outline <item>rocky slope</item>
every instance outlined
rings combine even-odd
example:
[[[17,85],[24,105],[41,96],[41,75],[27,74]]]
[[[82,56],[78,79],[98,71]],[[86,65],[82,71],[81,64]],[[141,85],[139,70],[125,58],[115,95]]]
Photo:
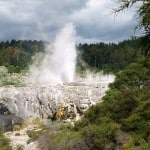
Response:
[[[8,113],[16,115],[21,117],[24,118],[36,117],[37,116],[41,118],[52,118],[56,112],[60,107],[64,107],[67,108],[67,111],[71,111],[71,105],[78,111],[82,112],[83,111],[96,102],[98,102],[100,99],[104,94],[108,87],[108,83],[97,83],[93,84],[77,83],[69,83],[71,84],[55,85],[43,85],[37,86],[15,87],[1,87],[0,90],[0,106],[1,114],[8,114]],[[4,108],[5,106],[5,109],[1,109]]]

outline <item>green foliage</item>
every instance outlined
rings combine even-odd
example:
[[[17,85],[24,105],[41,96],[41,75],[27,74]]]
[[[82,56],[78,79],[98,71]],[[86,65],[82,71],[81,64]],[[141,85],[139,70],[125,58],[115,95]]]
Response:
[[[150,66],[148,63],[149,61],[148,59],[146,64],[145,60],[140,60],[140,62],[138,63],[133,63],[126,67],[126,69],[118,74],[117,75],[116,79],[114,83],[111,87],[113,87],[121,90],[124,89],[133,87],[135,88],[139,88],[145,83],[143,82],[150,79],[149,75],[150,73],[148,66],[149,68]]]
[[[10,65],[6,68],[8,68],[8,72],[11,73],[20,73],[23,68],[19,67],[21,66],[16,66]]]
[[[20,133],[15,133],[15,136],[20,136]]]
[[[8,69],[10,73],[15,72],[17,73],[26,68],[29,64],[31,60],[31,57],[37,52],[39,52],[44,50],[44,42],[40,41],[23,41],[21,40],[17,41],[13,39],[11,42],[5,41],[7,42],[0,42],[0,65],[2,66],[6,66]]]
[[[0,86],[7,86],[8,85],[19,86],[23,85],[23,81],[19,78],[18,74],[12,74],[8,73],[8,69],[4,66],[0,66]]]
[[[111,88],[110,90],[106,92],[106,94],[103,98],[105,101],[106,102],[110,100],[110,98],[112,102],[115,100],[120,92],[121,91],[119,91],[115,88]]]
[[[82,141],[82,134],[80,132],[76,132],[74,131],[72,126],[65,125],[59,122],[51,122],[50,124],[44,125],[40,128],[42,130],[31,130],[27,131],[28,136],[31,138],[28,142],[29,143],[33,141],[37,140],[39,144],[38,143],[38,148],[41,149],[48,149],[62,150],[66,149],[67,150],[72,149],[72,147],[74,144],[75,143]]]
[[[138,26],[137,27],[144,29],[144,31],[145,35],[141,38],[141,46],[143,50],[143,54],[146,56],[149,55],[150,49],[150,18],[149,20],[150,16],[150,1],[148,0],[118,0],[118,2],[120,5],[121,6],[117,9],[115,9],[115,13],[116,11],[117,13],[124,10],[124,9],[128,9],[129,8],[135,4],[138,4],[139,6],[140,7],[136,10],[136,14],[138,14],[139,20]]]
[[[85,114],[81,121],[77,122],[74,129],[77,131],[83,131],[83,133],[86,143],[91,143],[88,145],[89,149],[107,149],[115,149],[118,145],[118,142],[115,137],[117,130],[121,129],[123,132],[127,132],[131,137],[130,140],[126,139],[125,143],[123,143],[119,146],[127,150],[131,150],[140,149],[147,150],[149,146],[150,126],[150,116],[149,118],[150,110],[150,93],[149,89],[150,85],[149,83],[150,79],[150,59],[147,57],[142,58],[136,63],[131,64],[122,71],[117,74],[115,82],[110,85],[110,89],[103,98],[103,102],[91,107]]]
[[[148,0],[119,0],[120,6],[116,11],[117,12],[119,12],[125,9],[129,8],[134,4],[140,2],[142,2],[138,10],[137,9],[138,16],[139,14],[140,21],[139,25],[140,27],[144,27],[146,31],[150,29],[150,19],[149,21],[150,16],[149,11],[150,13],[150,1]]]
[[[35,131],[28,130],[27,133],[28,135],[31,139],[33,141],[37,140],[39,137],[45,133],[43,130]]]
[[[137,134],[134,134],[129,140],[127,143],[123,145],[124,150],[149,150],[150,146],[150,142],[149,144],[147,141]]]
[[[97,70],[103,70],[105,74],[106,73],[112,72],[115,73],[123,69],[129,64],[136,61],[142,54],[141,51],[139,44],[141,40],[140,38],[133,38],[129,40],[125,40],[117,44],[111,43],[107,44],[103,43],[91,44],[79,44],[78,48],[80,51],[82,55],[80,56],[82,60],[84,60],[87,65],[85,65],[91,67],[89,68],[94,68]],[[81,66],[82,66],[83,62],[82,61],[77,64]]]
[[[79,51],[77,66],[78,70],[83,70],[88,67],[98,71],[103,70],[105,74],[106,73],[113,72],[117,72],[121,70],[131,62],[135,62],[137,58],[141,56],[141,52],[139,44],[141,40],[141,38],[132,38],[128,40],[125,40],[117,44],[111,43],[107,44],[103,43],[91,44],[80,44],[76,47]],[[44,45],[45,43],[41,41],[23,41],[21,40],[17,41],[13,39],[12,41],[0,42],[0,65],[2,65],[7,67],[10,73],[15,72],[19,72],[27,67],[31,63],[31,59],[33,55],[34,55],[38,52],[43,52],[44,50]]]
[[[11,142],[3,135],[3,131],[0,127],[0,150],[11,150],[13,149],[9,146],[9,142]]]
[[[24,84],[22,82],[18,77],[12,76],[7,75],[7,76],[0,77],[0,86],[7,86],[11,85],[16,86],[21,86]]]
[[[116,123],[110,122],[105,121],[106,118],[102,118],[105,120],[103,121],[98,125],[94,124],[89,125],[82,129],[83,131],[83,135],[85,136],[85,140],[89,140],[86,142],[90,144],[89,145],[90,149],[103,149],[101,150],[105,149],[106,145],[111,145],[112,150],[113,149],[114,143],[114,133],[117,132],[115,131],[121,127]]]
[[[62,130],[62,132],[58,132],[54,135],[56,136],[53,136],[53,141],[57,143],[65,143],[71,141],[69,140],[78,141],[81,139],[82,139],[82,137],[80,133],[79,132],[75,132],[70,130]]]
[[[138,106],[129,117],[124,119],[123,122],[123,124],[124,130],[133,132],[133,131],[141,135],[141,137],[145,138],[149,136],[150,134],[150,115],[149,117],[150,111],[150,99],[146,99],[148,100],[141,101]]]
[[[88,150],[93,150],[97,149],[102,150],[111,150],[120,148],[126,150],[148,150],[149,146],[150,126],[150,108],[150,93],[149,89],[150,73],[149,69],[150,61],[149,57],[142,57],[137,63],[133,63],[117,74],[115,82],[110,85],[110,89],[103,98],[103,102],[97,104],[91,107],[85,112],[84,116],[80,121],[76,122],[74,127],[61,125],[56,122],[52,122],[46,127],[42,126],[42,131],[28,131],[28,134],[31,138],[31,140],[38,140],[40,149],[48,148],[58,150],[81,150],[79,149]],[[40,122],[37,119],[36,122]]]

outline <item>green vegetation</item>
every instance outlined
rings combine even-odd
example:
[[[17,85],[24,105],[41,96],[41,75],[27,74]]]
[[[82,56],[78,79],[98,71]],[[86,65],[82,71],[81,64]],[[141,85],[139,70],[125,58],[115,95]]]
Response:
[[[4,42],[0,42],[0,66],[5,66],[9,69],[8,70],[10,73],[15,72],[17,73],[21,71],[22,70],[26,69],[26,68],[29,64],[31,60],[31,57],[36,53],[44,50],[44,42],[40,41],[30,41],[32,40],[26,41],[21,41],[23,40],[16,41],[14,38],[13,40]]]
[[[15,133],[15,136],[20,136],[20,133]]]
[[[150,50],[150,18],[149,20],[150,16],[150,1],[148,0],[117,0],[119,5],[120,5],[119,8],[115,9],[116,14],[117,13],[126,9],[130,8],[135,4],[139,4],[139,8],[136,11],[136,16],[138,16],[139,20],[139,22],[137,26],[137,28],[144,29],[144,35],[141,39],[141,45],[143,53],[145,56],[149,54]]]
[[[0,127],[0,150],[12,150],[12,149],[9,145],[9,140],[3,135],[3,131]]]
[[[10,74],[8,73],[8,69],[4,66],[0,66],[0,87],[3,86],[13,85],[14,86],[22,86],[23,85],[23,81],[15,74]]]
[[[42,131],[34,132],[33,131],[30,133],[30,137],[35,138],[39,141],[40,148],[42,148],[46,145],[55,149],[63,150],[65,149],[70,150],[74,149],[75,150],[111,150],[115,149],[134,150],[149,150],[150,144],[150,115],[150,90],[149,92],[150,84],[150,57],[143,57],[135,63],[133,63],[128,66],[122,71],[117,74],[115,82],[110,85],[110,89],[103,98],[103,102],[91,107],[84,115],[84,116],[80,121],[76,122],[74,127],[68,126],[59,126],[59,128],[55,128],[55,124],[49,124],[48,128],[43,127]]]
[[[113,149],[118,146],[124,147],[124,149],[140,149],[148,150],[149,145],[150,127],[150,90],[149,92],[150,84],[149,85],[150,77],[150,60],[148,57],[140,59],[137,63],[131,64],[123,71],[118,74],[114,83],[110,85],[111,89],[107,92],[105,97],[103,99],[104,101],[90,108],[86,113],[84,117],[80,122],[76,123],[75,128],[78,131],[85,130],[85,139],[91,139],[90,149]],[[123,136],[123,134],[128,134],[128,138],[124,141],[118,144],[119,140],[117,140],[117,136]],[[120,130],[120,135],[117,135],[117,133]],[[111,144],[111,148],[106,147]]]
[[[83,66],[82,61],[80,63],[80,58],[78,62],[82,70],[85,67],[90,67],[88,68],[94,69],[98,71],[102,70],[107,73],[114,72],[112,73],[116,73],[124,68],[131,63],[136,62],[138,58],[139,58],[142,56],[142,52],[139,43],[141,42],[141,38],[132,38],[129,40],[125,40],[117,44],[113,43],[105,44],[106,43],[88,44],[79,44],[78,48],[81,53],[81,59],[85,61],[86,65],[84,64]]]
[[[142,39],[140,38],[135,38],[135,37],[128,40],[125,40],[117,44],[113,43],[109,43],[107,44],[103,43],[91,44],[78,44],[77,48],[79,52],[79,58],[77,63],[79,70],[83,70],[86,67],[98,71],[102,70],[107,73],[107,72],[111,72],[115,73],[121,70],[126,66],[131,63],[136,61],[142,54],[141,48],[139,44],[140,43]],[[18,73],[23,70],[27,69],[29,64],[31,63],[31,59],[33,55],[38,52],[43,52],[45,43],[41,41],[21,41],[11,40],[13,41],[0,42],[0,66],[6,66],[8,70],[9,73],[14,73],[12,72]]]
[[[74,131],[72,126],[71,125],[67,125],[62,122],[56,121],[54,122],[48,122],[50,123],[40,128],[41,130],[31,130],[27,132],[28,135],[31,139],[27,142],[29,143],[36,140],[38,141],[38,145],[39,149],[51,150],[55,149],[56,150],[62,150],[69,149],[73,148],[73,145],[81,141],[82,139],[82,134],[79,133],[81,132],[76,132]]]
[[[150,84],[150,27],[149,12],[150,0],[119,0],[120,7],[117,12],[129,7],[138,2],[142,2],[141,7],[137,10],[140,20],[139,26],[144,28],[146,34],[141,38],[124,41],[118,44],[106,44],[102,43],[94,44],[87,44],[79,45],[79,49],[82,53],[82,57],[89,66],[94,68],[103,69],[107,72],[117,72],[115,82],[110,85],[110,89],[103,98],[103,102],[91,107],[84,115],[84,116],[80,121],[76,122],[74,127],[68,126],[63,126],[53,123],[46,127],[42,126],[40,131],[29,131],[28,134],[34,140],[38,140],[39,144],[39,149],[52,150],[113,150],[117,149],[130,150],[149,150],[150,148]],[[8,62],[9,65],[15,65],[12,62],[11,48],[8,54],[9,57],[5,57],[4,44],[2,42],[3,48],[0,58],[0,65],[4,65],[4,62]],[[7,149],[8,143],[0,131],[0,148],[2,145],[2,150]],[[7,61],[3,61],[3,58],[6,58]],[[81,67],[85,67],[78,62]],[[140,55],[143,50],[143,56]],[[19,61],[17,61],[19,65]]]

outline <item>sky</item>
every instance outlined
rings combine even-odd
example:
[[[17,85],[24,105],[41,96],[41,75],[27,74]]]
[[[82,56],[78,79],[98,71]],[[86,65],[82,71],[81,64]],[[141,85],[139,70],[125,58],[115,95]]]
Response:
[[[138,35],[141,33],[134,30],[135,27],[138,23],[137,17],[135,14],[136,7],[132,10],[125,11],[117,15],[113,14],[113,8],[117,8],[117,3],[114,2],[114,0],[57,0],[0,0],[0,41],[5,41],[14,39],[19,40],[42,40],[49,41],[53,42],[56,36],[59,31],[65,24],[69,23],[73,23],[76,29],[76,42],[80,43],[107,42],[118,42],[128,38],[132,36]]]

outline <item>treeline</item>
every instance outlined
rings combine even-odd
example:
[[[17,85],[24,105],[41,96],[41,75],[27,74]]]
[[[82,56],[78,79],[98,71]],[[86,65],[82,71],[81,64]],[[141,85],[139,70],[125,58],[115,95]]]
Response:
[[[142,52],[139,45],[141,39],[139,38],[131,38],[133,39],[125,40],[117,44],[113,43],[107,43],[109,44],[104,43],[90,44],[81,44],[77,45],[77,49],[79,50],[79,56],[77,64],[78,64],[78,68],[82,69],[82,70],[86,67],[87,67],[98,70],[103,70],[106,72],[116,72],[122,69],[129,64],[136,61],[142,54]],[[44,50],[45,42],[41,41],[35,41],[37,40],[32,41],[20,40],[17,41],[13,39],[14,40],[4,42],[0,42],[0,66],[6,66],[9,70],[11,72],[18,72],[23,69],[24,69],[28,66],[31,61],[31,58],[35,53],[40,52]]]
[[[30,41],[22,40],[17,41],[13,39],[14,40],[4,42],[0,42],[0,66],[4,66],[8,67],[9,71],[12,72],[19,72],[21,70],[26,68],[30,62],[31,61],[31,57],[36,53],[44,50],[44,43],[43,41],[39,41],[33,40],[35,41],[28,40]]]
[[[113,43],[105,44],[106,43],[88,44],[79,44],[79,47],[78,47],[82,54],[82,60],[84,60],[87,64],[88,66],[92,68],[96,68],[100,70],[102,70],[106,72],[118,72],[118,71],[123,69],[129,64],[136,61],[142,54],[142,52],[140,46],[141,38],[131,38],[133,39],[125,40],[117,44]]]

